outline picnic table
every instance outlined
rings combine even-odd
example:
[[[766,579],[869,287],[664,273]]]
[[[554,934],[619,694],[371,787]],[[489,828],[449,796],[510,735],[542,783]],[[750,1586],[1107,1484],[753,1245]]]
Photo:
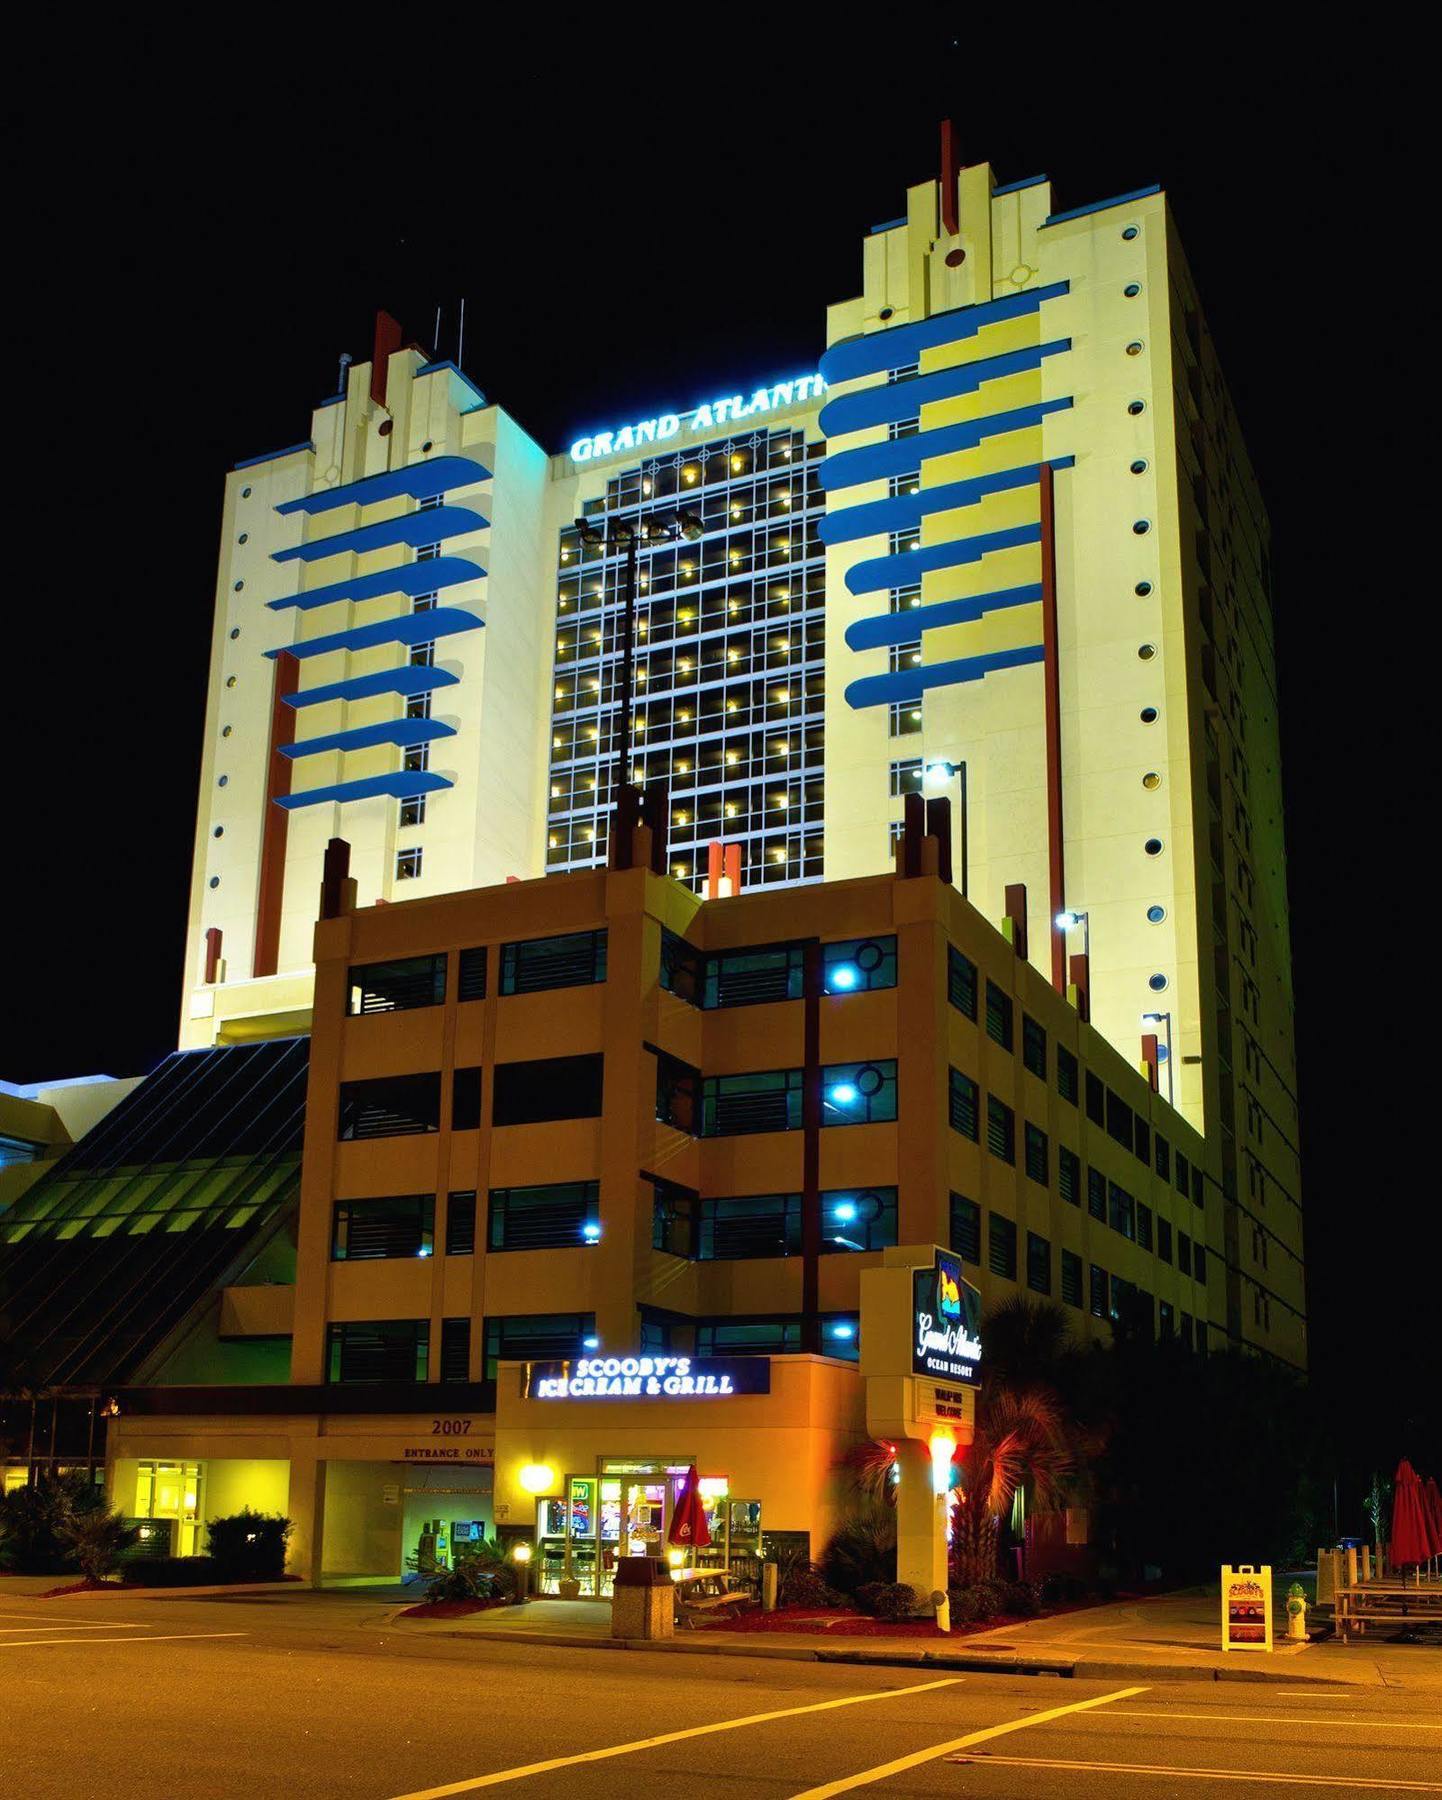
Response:
[[[726,1570],[699,1572],[677,1578],[674,1582],[676,1617],[691,1629],[695,1628],[697,1618],[714,1614],[735,1617],[738,1611],[752,1603],[752,1597],[748,1591],[732,1586]]]
[[[1387,1624],[1442,1626],[1442,1583],[1419,1584],[1387,1579],[1339,1587],[1334,1598],[1334,1617],[1339,1636],[1344,1643],[1349,1642],[1353,1634],[1362,1635],[1370,1625]]]

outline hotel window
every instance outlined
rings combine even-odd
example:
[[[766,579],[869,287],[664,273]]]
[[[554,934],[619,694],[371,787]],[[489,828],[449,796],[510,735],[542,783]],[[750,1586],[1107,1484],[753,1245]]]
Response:
[[[988,1268],[992,1274],[1015,1281],[1017,1271],[1017,1227],[1013,1221],[994,1211],[988,1213]]]
[[[603,1093],[603,1054],[594,1054],[497,1064],[494,1074],[492,1122],[497,1127],[601,1116]]]
[[[1170,1181],[1170,1147],[1167,1139],[1157,1133],[1154,1138],[1154,1164],[1157,1175],[1164,1181]]]
[[[950,1248],[966,1262],[979,1266],[981,1261],[981,1209],[977,1202],[952,1191],[950,1195]]]
[[[696,1229],[694,1254],[697,1260],[740,1260],[801,1255],[802,1246],[802,1195],[780,1193],[741,1197],[698,1200],[695,1207]]]
[[[904,473],[891,475],[888,479],[889,498],[908,497],[920,492],[920,472],[915,468]]]
[[[1194,1205],[1199,1208],[1203,1208],[1205,1201],[1205,1178],[1203,1170],[1199,1166],[1193,1165],[1191,1173],[1191,1197]]]
[[[1040,1294],[1050,1295],[1052,1282],[1051,1265],[1051,1246],[1049,1240],[1035,1233],[1027,1231],[1027,1285],[1029,1289]]]
[[[416,827],[424,825],[426,813],[426,797],[422,795],[402,799],[399,804],[399,826],[403,828]]]
[[[416,549],[416,562],[436,559],[441,551],[439,543],[420,545]]]
[[[1192,1276],[1195,1281],[1201,1284],[1205,1284],[1207,1278],[1206,1261],[1206,1252],[1201,1242],[1194,1242],[1192,1254]]]
[[[1096,1265],[1090,1265],[1089,1274],[1089,1312],[1097,1318],[1105,1318],[1109,1316],[1109,1283],[1107,1273],[1104,1269]]]
[[[45,1146],[37,1142],[8,1135],[0,1135],[0,1169],[29,1164],[41,1160]]]
[[[921,733],[923,723],[921,702],[917,701],[891,702],[888,716],[890,736],[896,737]]]
[[[479,1129],[481,1118],[482,1072],[479,1067],[456,1068],[453,1075],[452,1114],[451,1124],[454,1131]]]
[[[445,997],[447,958],[444,953],[389,962],[351,967],[348,979],[349,998],[347,1012],[351,1016],[418,1009],[443,1004]]]
[[[1149,1166],[1151,1159],[1151,1128],[1139,1114],[1134,1117],[1134,1153],[1143,1164]]]
[[[1047,1077],[1047,1035],[1045,1029],[1032,1016],[1023,1013],[1023,1067],[1044,1081]]]
[[[475,1190],[459,1190],[448,1193],[446,1211],[446,1236],[445,1247],[447,1255],[470,1255],[474,1253],[477,1194]]]
[[[1175,1152],[1174,1163],[1174,1184],[1178,1192],[1184,1195],[1189,1195],[1191,1188],[1190,1173],[1190,1165],[1186,1156],[1179,1150]]]
[[[888,425],[888,440],[893,441],[917,435],[920,430],[920,420],[918,414],[903,419],[890,421]]]
[[[438,592],[432,592],[414,595],[412,602],[412,614],[435,610],[438,604]]]
[[[948,1001],[974,1022],[977,1017],[977,969],[973,962],[953,946],[948,946]]]
[[[696,1356],[772,1355],[798,1352],[802,1345],[802,1320],[797,1316],[776,1317],[742,1317],[696,1320]]]
[[[1084,1077],[1086,1115],[1091,1122],[1104,1127],[1106,1122],[1106,1092],[1104,1084],[1095,1074],[1088,1070]]]
[[[914,361],[909,363],[894,367],[887,372],[887,381],[889,385],[910,379],[919,373],[919,362]]]
[[[409,665],[415,667],[434,667],[435,644],[433,640],[412,645],[409,654]]]
[[[921,666],[922,660],[922,647],[920,639],[888,645],[888,666],[890,674],[904,673]]]
[[[694,1137],[698,1132],[701,1077],[697,1069],[664,1052],[657,1051],[657,1076],[655,1114],[657,1121]]]
[[[607,932],[602,929],[503,945],[500,993],[507,996],[581,985],[597,984],[605,981],[607,964]]]
[[[409,772],[420,772],[428,769],[430,756],[430,743],[424,743],[406,746],[403,751],[403,770]]]
[[[1141,1248],[1149,1252],[1153,1250],[1153,1214],[1148,1206],[1139,1201],[1135,1208],[1136,1241]]]
[[[740,1135],[799,1129],[802,1122],[802,1070],[785,1070],[707,1078],[703,1081],[701,1135],[705,1137]]]
[[[890,794],[893,798],[914,792],[921,792],[923,788],[923,761],[919,758],[891,762],[890,768]]]
[[[889,591],[889,609],[893,616],[920,607],[922,599],[920,582],[892,587]]]
[[[1056,1047],[1057,1089],[1059,1096],[1073,1105],[1078,1104],[1079,1088],[1079,1066],[1076,1056],[1062,1045]]]
[[[826,1253],[840,1253],[874,1251],[897,1245],[897,1190],[893,1187],[828,1190],[821,1195],[822,1250]]]
[[[579,1181],[490,1190],[488,1248],[493,1252],[568,1248],[599,1242],[601,1231],[599,1219],[599,1182]]]
[[[783,945],[771,948],[738,950],[710,956],[705,959],[701,1005],[706,1009],[797,999],[802,996],[804,976],[804,951],[801,945]]]
[[[878,1061],[825,1066],[822,1071],[822,1126],[835,1126],[894,1121],[897,1116],[897,1064],[893,1058]]]
[[[416,511],[438,510],[444,503],[444,494],[438,494],[419,498]]]
[[[703,1004],[705,958],[696,948],[674,933],[662,928],[658,975],[661,988],[690,1005],[697,1008]]]
[[[333,1323],[327,1327],[327,1383],[334,1385],[425,1382],[428,1378],[430,1324],[428,1319]]]
[[[950,1127],[976,1143],[979,1136],[979,1089],[977,1083],[968,1076],[952,1067],[949,1071],[949,1121]]]
[[[1156,1240],[1156,1255],[1162,1260],[1170,1264],[1173,1259],[1173,1230],[1171,1222],[1157,1215],[1155,1220]]]
[[[423,864],[423,850],[419,846],[398,851],[395,862],[395,877],[397,881],[417,878],[421,875]]]
[[[544,1315],[519,1315],[488,1317],[485,1322],[483,1379],[496,1380],[500,1361],[567,1360],[583,1354],[587,1347],[586,1340],[595,1336],[595,1319],[592,1313],[559,1313]]]
[[[1177,1267],[1182,1274],[1190,1277],[1192,1270],[1192,1240],[1187,1233],[1178,1231],[1176,1235],[1177,1253]]]
[[[431,1256],[434,1246],[434,1196],[426,1194],[337,1202],[333,1208],[332,1261],[382,1260]]]
[[[1107,1220],[1107,1204],[1106,1181],[1101,1171],[1089,1166],[1087,1172],[1087,1203],[1089,1216],[1103,1222]]]
[[[483,946],[461,950],[459,954],[458,985],[457,999],[466,1002],[484,999],[487,992],[487,949]]]
[[[897,985],[897,943],[894,935],[824,944],[822,951],[823,975],[823,993],[832,994],[890,989]]]
[[[653,1199],[652,1222],[652,1248],[688,1260],[696,1257],[696,1212],[700,1202],[695,1190],[661,1178],[652,1177]]]
[[[1114,1140],[1130,1151],[1134,1146],[1134,1115],[1129,1105],[1109,1088],[1106,1092],[1106,1130]]]
[[[1130,1240],[1135,1238],[1134,1198],[1118,1184],[1110,1182],[1108,1195],[1109,1205],[1109,1223],[1112,1229]]]
[[[439,1380],[444,1383],[466,1382],[469,1378],[469,1364],[471,1333],[471,1321],[469,1317],[443,1318],[442,1324]]]
[[[1049,1148],[1047,1134],[1028,1120],[1024,1125],[1024,1148],[1025,1170],[1027,1177],[1045,1187],[1049,1185]]]
[[[422,1134],[439,1131],[440,1077],[438,1073],[386,1077],[340,1084],[338,1137],[344,1141],[406,1135]]]
[[[1170,1340],[1174,1334],[1174,1308],[1170,1302],[1163,1300],[1159,1304],[1159,1334],[1163,1339]]]
[[[889,548],[892,555],[905,554],[920,549],[920,528],[911,528],[889,532]]]
[[[987,1094],[987,1112],[988,1148],[993,1155],[1010,1164],[1015,1164],[1015,1123],[1013,1111],[995,1094]]]
[[[1013,1008],[1011,999],[989,980],[986,984],[986,1034],[1009,1052],[1013,1047]]]
[[[432,709],[432,693],[414,694],[406,698],[404,716],[408,719],[427,719],[431,717]]]
[[[1058,1191],[1062,1199],[1071,1205],[1079,1206],[1081,1198],[1081,1167],[1080,1160],[1076,1153],[1064,1144],[1059,1144],[1057,1152],[1058,1168]]]
[[[1082,1278],[1082,1262],[1077,1254],[1063,1247],[1060,1253],[1060,1294],[1064,1303],[1078,1308],[1082,1306],[1083,1287]]]

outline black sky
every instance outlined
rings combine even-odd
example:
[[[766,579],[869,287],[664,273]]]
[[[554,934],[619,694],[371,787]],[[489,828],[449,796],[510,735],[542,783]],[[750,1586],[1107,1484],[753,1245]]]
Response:
[[[1264,43],[1250,14],[1178,13],[1187,41],[1147,37],[1132,10],[1088,12],[1086,41],[1067,41],[1038,13],[978,39],[974,9],[732,8],[562,17],[506,40],[497,8],[376,23],[337,14],[317,36],[204,21],[214,39],[182,66],[169,32],[34,38],[15,58],[8,210],[10,565],[1,725],[8,774],[9,955],[0,1025],[0,1077],[148,1069],[175,1043],[223,474],[236,460],[300,440],[345,351],[366,357],[374,309],[385,305],[425,342],[443,306],[442,354],[454,356],[457,301],[468,299],[464,365],[475,380],[551,448],[588,428],[815,364],[828,304],[859,291],[861,238],[936,168],[937,120],[954,116],[966,161],[990,159],[1002,183],[1045,171],[1062,209],[1160,181],[1169,192],[1272,514],[1315,1357],[1368,1444],[1416,1400],[1377,1389],[1430,1367],[1435,1431],[1437,1347],[1421,1303],[1390,1306],[1367,1275],[1438,1248],[1435,1162],[1417,1076],[1431,991],[1392,897],[1415,890],[1433,761],[1421,650],[1405,623],[1434,561],[1420,552],[1433,481],[1409,422],[1436,400],[1416,389],[1430,196],[1424,48],[1398,36]]]

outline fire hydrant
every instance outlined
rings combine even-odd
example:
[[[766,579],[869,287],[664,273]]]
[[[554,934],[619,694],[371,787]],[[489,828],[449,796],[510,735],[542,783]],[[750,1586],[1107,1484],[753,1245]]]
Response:
[[[1308,1641],[1306,1618],[1308,1607],[1303,1586],[1300,1582],[1294,1582],[1289,1589],[1286,1611],[1288,1615],[1288,1640]]]

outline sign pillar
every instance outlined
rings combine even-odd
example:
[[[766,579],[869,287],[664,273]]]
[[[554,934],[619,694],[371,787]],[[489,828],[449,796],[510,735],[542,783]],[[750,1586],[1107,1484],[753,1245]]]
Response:
[[[861,1343],[868,1429],[878,1438],[894,1445],[897,1464],[898,1581],[912,1586],[924,1601],[947,1588],[947,1535],[952,1458],[974,1438],[975,1392],[980,1383],[980,1291],[963,1279],[959,1259],[934,1244],[887,1249],[881,1267],[864,1271],[861,1278]]]

